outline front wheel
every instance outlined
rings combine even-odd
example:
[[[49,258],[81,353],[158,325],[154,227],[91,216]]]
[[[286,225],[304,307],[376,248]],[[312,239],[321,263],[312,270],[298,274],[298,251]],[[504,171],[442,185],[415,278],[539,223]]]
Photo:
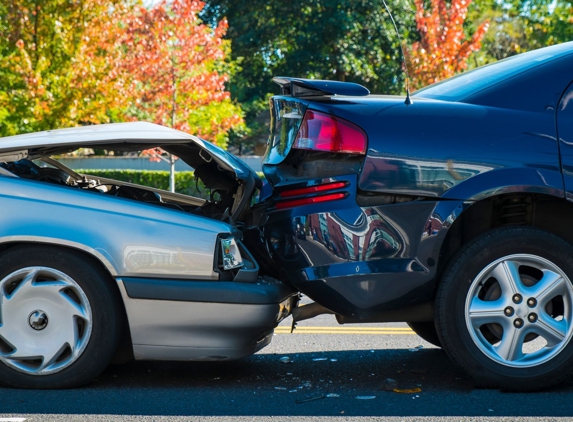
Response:
[[[41,246],[27,246],[10,248],[0,256],[0,383],[8,387],[41,389],[75,387],[88,382],[102,371],[108,364],[117,347],[123,323],[119,293],[108,276],[89,259],[71,250]]]
[[[547,232],[533,228],[522,227],[496,229],[480,237],[463,247],[446,270],[438,290],[436,304],[436,324],[442,346],[451,358],[480,384],[510,390],[532,391],[549,387],[569,377],[573,371],[573,301],[573,247],[563,240]]]

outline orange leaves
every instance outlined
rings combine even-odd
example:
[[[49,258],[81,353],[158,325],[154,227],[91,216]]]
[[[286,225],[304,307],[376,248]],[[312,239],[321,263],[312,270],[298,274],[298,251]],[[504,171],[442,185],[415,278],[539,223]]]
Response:
[[[197,0],[165,0],[151,9],[144,8],[138,0],[82,0],[79,8],[76,0],[48,0],[34,3],[27,0],[11,0],[10,7],[0,6],[3,20],[0,24],[0,50],[5,52],[0,58],[0,135],[78,125],[138,119],[151,121],[199,133],[208,139],[223,145],[230,128],[242,124],[241,110],[231,102],[225,87],[227,79],[229,43],[223,39],[228,23],[222,19],[213,29],[202,23],[199,15],[205,4]]]
[[[449,8],[444,0],[431,0],[431,8],[428,12],[424,6],[424,0],[415,0],[416,10],[415,16],[417,28],[420,35],[420,41],[414,43],[406,50],[412,86],[418,88],[431,84],[452,76],[466,68],[469,55],[481,47],[481,41],[488,28],[488,20],[480,24],[470,39],[466,37],[463,26],[471,0],[452,0]]]
[[[129,75],[132,101],[132,107],[127,110],[127,117],[133,119],[145,119],[186,131],[194,130],[209,140],[221,143],[230,129],[242,122],[237,109],[221,116],[220,110],[227,110],[230,97],[224,86],[229,77],[218,69],[224,69],[228,43],[223,40],[228,22],[220,21],[214,30],[202,23],[198,16],[205,4],[200,0],[174,0],[169,3],[163,1],[150,10],[139,8],[124,21],[125,30],[117,40],[121,45],[123,56],[119,65],[124,74]],[[205,115],[206,108],[212,111]],[[203,122],[199,127],[194,122]],[[219,103],[222,107],[213,107]],[[217,125],[211,124],[216,119]],[[198,115],[204,118],[197,120]]]

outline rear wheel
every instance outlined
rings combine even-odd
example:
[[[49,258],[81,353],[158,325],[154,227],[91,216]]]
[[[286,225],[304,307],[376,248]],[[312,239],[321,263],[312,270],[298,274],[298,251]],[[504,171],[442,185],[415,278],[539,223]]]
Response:
[[[0,256],[0,383],[9,387],[26,388],[64,388],[75,387],[88,382],[102,371],[107,365],[118,344],[123,322],[119,295],[108,276],[82,255],[63,249],[40,246],[27,246],[10,249]]]
[[[442,347],[436,330],[434,322],[407,322],[408,326],[420,337],[424,340],[433,345],[441,348]]]
[[[547,232],[531,228],[502,228],[490,232],[465,246],[446,270],[438,290],[436,303],[437,329],[444,349],[455,362],[482,385],[500,387],[504,389],[528,391],[546,388],[568,378],[573,371],[573,299],[573,247],[561,239]]]

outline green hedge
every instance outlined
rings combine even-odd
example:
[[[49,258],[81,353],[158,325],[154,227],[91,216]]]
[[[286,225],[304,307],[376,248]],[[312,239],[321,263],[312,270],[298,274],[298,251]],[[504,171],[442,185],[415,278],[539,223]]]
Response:
[[[87,174],[99,177],[112,179],[165,190],[169,189],[169,171],[141,170],[106,170],[84,169],[74,170],[81,174]],[[199,180],[198,184],[194,177],[194,172],[190,171],[175,172],[175,188],[176,192],[197,197],[208,198],[209,192]]]

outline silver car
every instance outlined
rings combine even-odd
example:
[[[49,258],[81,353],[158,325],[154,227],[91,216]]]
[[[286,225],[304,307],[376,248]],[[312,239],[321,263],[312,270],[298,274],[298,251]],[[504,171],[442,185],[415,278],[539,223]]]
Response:
[[[194,136],[150,123],[123,123],[58,130],[0,138],[0,362],[0,383],[7,386],[25,388],[64,388],[82,385],[98,375],[113,359],[162,360],[224,360],[241,358],[254,353],[269,344],[274,328],[297,305],[297,293],[277,280],[259,275],[258,265],[241,241],[235,222],[244,219],[261,184],[255,173],[241,161],[217,147]],[[129,151],[139,151],[158,146],[179,157],[193,168],[206,187],[217,192],[217,200],[207,200],[77,173],[50,157],[87,147]]]

